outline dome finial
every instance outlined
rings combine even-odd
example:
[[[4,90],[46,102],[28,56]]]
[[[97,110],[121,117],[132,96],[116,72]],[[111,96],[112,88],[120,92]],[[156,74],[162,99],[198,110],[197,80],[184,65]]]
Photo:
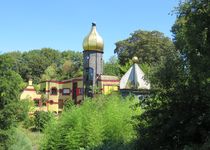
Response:
[[[132,59],[133,63],[138,63],[139,60],[137,56],[134,56]]]
[[[96,22],[92,22],[92,26],[96,26]]]

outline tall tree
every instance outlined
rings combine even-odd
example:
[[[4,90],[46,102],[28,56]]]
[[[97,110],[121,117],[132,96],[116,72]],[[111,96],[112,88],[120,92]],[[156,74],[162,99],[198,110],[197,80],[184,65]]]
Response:
[[[0,56],[0,149],[6,149],[8,148],[11,135],[14,132],[11,132],[12,127],[14,127],[16,122],[17,122],[18,115],[21,115],[18,112],[20,111],[19,104],[19,98],[20,90],[24,87],[20,86],[22,85],[22,80],[19,74],[18,74],[14,71],[13,70],[13,62],[11,58],[7,56]]]
[[[123,65],[129,61],[133,56],[137,56],[139,59],[141,63],[147,63],[153,65],[159,63],[162,58],[163,57],[167,57],[168,53],[172,53],[174,49],[174,46],[172,42],[169,38],[165,37],[163,33],[156,31],[148,31],[138,30],[131,34],[131,37],[128,38],[124,40],[120,41],[116,43],[115,53],[117,53],[119,59],[119,63]]]
[[[210,6],[208,0],[187,0],[177,8],[177,19],[172,29],[174,36],[174,42],[178,52],[180,52],[181,56],[174,64],[169,56],[167,61],[161,65],[156,72],[156,79],[163,82],[159,82],[160,91],[156,92],[150,99],[148,99],[144,105],[146,109],[145,113],[140,117],[145,122],[139,126],[139,149],[199,149],[203,150],[210,149],[209,143],[210,133],[209,127],[210,121],[210,74],[209,70],[210,62],[210,50],[209,52],[210,44],[210,33],[209,29],[210,19]]]

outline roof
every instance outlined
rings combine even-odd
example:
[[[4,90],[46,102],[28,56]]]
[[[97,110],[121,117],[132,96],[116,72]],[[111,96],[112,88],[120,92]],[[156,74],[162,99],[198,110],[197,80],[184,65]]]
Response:
[[[125,74],[121,79],[120,82],[120,89],[150,89],[150,85],[149,81],[148,81],[144,78],[145,74],[144,73],[136,63],[134,63],[131,67]]]

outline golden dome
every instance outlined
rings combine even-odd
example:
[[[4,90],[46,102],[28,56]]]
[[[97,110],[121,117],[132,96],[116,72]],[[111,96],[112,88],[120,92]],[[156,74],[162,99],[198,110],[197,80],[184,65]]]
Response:
[[[133,63],[138,63],[139,59],[138,61],[138,57],[134,56],[132,59]]]
[[[92,28],[89,34],[84,38],[83,43],[83,49],[86,50],[92,50],[99,51],[103,51],[104,44],[103,41],[102,37],[99,35],[96,29],[96,24],[94,23],[92,23]]]

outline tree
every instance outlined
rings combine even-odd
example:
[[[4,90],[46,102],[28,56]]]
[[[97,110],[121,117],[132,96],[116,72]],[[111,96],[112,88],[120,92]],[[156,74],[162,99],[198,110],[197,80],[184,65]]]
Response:
[[[137,56],[139,58],[139,62],[142,63],[147,63],[151,65],[157,64],[161,61],[162,57],[167,57],[168,53],[172,53],[174,50],[174,46],[171,40],[163,35],[163,33],[156,31],[148,31],[138,30],[131,34],[131,37],[128,38],[124,40],[120,41],[116,43],[115,53],[118,55],[120,65],[125,65],[133,56]]]
[[[82,68],[83,60],[82,53],[78,52],[70,51],[65,51],[61,53],[62,60],[61,58],[60,63],[60,69],[59,71],[60,79],[68,79],[74,77],[82,76]]]
[[[21,63],[22,53],[19,51],[12,51],[14,52],[9,52],[2,55],[7,56],[11,58],[13,62],[13,69],[18,73],[20,73],[20,67],[21,69],[20,61]]]
[[[12,67],[13,62],[11,58],[7,56],[0,56],[0,148],[7,149],[9,144],[12,133],[13,133],[11,129],[15,126],[21,112],[22,111],[19,106],[19,98],[20,90],[22,90],[22,80],[19,74],[18,75],[15,71],[14,72]]]
[[[51,65],[47,67],[47,68],[44,72],[44,73],[41,77],[41,78],[43,81],[48,80],[54,80],[52,79],[56,80],[57,78],[57,69],[56,64],[51,64]]]
[[[43,48],[41,49],[33,50],[26,52],[20,53],[22,52],[11,52],[3,54],[5,56],[11,57],[12,60],[13,58],[13,63],[12,68],[18,73],[19,73],[25,82],[30,78],[32,78],[35,84],[40,82],[42,78],[42,80],[51,79],[55,79],[59,80],[68,79],[74,77],[82,76],[82,64],[83,58],[81,53],[79,52],[75,52],[70,50],[62,52],[49,48]],[[71,62],[71,67],[69,66],[68,62]],[[66,69],[69,68],[70,70]]]
[[[208,77],[209,79],[210,72],[209,68],[210,64],[210,50],[209,52],[210,46],[210,28],[209,30],[210,18],[209,14],[210,12],[210,7],[209,2],[208,0],[204,0],[200,1],[189,0],[178,8],[178,14],[176,22],[173,27],[172,30],[175,36],[174,39],[175,44],[177,48],[184,57],[186,62],[186,67],[188,67],[190,74],[196,81],[197,83],[205,82],[206,84]],[[200,82],[197,82],[199,80]]]
[[[71,73],[73,70],[73,65],[71,61],[72,60],[66,60],[62,66],[62,73],[69,78],[71,77],[69,76],[73,75]]]
[[[140,116],[140,120],[145,123],[139,125],[139,149],[199,149],[204,150],[209,149],[210,139],[210,132],[209,128],[210,120],[210,105],[209,101],[210,97],[210,79],[209,81],[210,74],[209,70],[210,62],[210,53],[209,49],[210,41],[209,36],[210,6],[208,0],[197,1],[195,0],[189,0],[181,3],[177,10],[177,19],[172,29],[174,36],[174,42],[176,47],[180,54],[180,58],[175,61],[170,61],[172,60],[169,56],[164,63],[156,70],[155,77],[153,81],[157,80],[159,84],[159,91],[155,92],[144,104],[146,110],[143,115]]]
[[[175,36],[174,41],[177,48],[184,57],[186,70],[188,71],[188,84],[187,88],[189,93],[187,93],[187,98],[183,101],[189,101],[192,113],[191,118],[185,127],[191,128],[191,131],[188,131],[188,145],[196,145],[199,147],[204,147],[210,143],[210,137],[208,125],[210,124],[210,115],[209,117],[210,109],[210,105],[209,101],[210,97],[210,72],[209,68],[210,64],[210,27],[209,29],[210,21],[210,4],[208,0],[203,0],[199,1],[193,0],[189,0],[182,4],[178,7],[177,18],[176,22],[173,27],[172,30]],[[209,147],[205,149],[209,149]]]
[[[45,73],[44,72],[47,68],[49,66],[54,63],[57,65],[60,59],[60,53],[56,50],[48,48],[44,48],[40,50],[33,50],[28,52],[24,52],[23,54],[21,63],[23,67],[21,69],[20,74],[25,80],[26,81],[28,80],[29,76],[32,76],[34,81],[34,83],[36,83],[40,82],[41,75]]]
[[[120,66],[118,60],[115,56],[111,56],[113,57],[110,57],[109,61],[104,64],[104,74],[109,75],[120,76],[120,67],[119,69]]]

